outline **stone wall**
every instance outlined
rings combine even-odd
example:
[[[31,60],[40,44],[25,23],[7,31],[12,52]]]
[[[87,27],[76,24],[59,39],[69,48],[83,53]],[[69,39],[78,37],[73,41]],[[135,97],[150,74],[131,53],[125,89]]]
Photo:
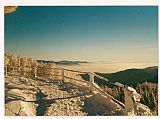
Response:
[[[62,79],[61,75],[62,76],[61,72],[62,73],[61,69],[54,64],[39,64],[37,68],[37,76],[40,77],[48,79],[56,79],[54,80],[58,79]]]

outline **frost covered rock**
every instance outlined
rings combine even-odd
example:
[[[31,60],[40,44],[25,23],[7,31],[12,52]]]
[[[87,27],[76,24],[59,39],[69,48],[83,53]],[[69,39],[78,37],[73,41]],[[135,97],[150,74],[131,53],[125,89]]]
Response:
[[[146,106],[140,103],[138,102],[140,102],[140,98],[141,98],[140,94],[138,94],[134,88],[127,86],[127,88],[126,86],[124,90],[125,96],[125,111],[126,115],[130,116],[134,116],[143,115],[143,116],[152,115],[149,108]]]

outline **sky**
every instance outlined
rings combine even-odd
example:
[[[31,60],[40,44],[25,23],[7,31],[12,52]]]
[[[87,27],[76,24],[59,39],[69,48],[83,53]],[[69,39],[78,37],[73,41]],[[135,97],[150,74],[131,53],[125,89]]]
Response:
[[[152,63],[158,63],[158,6],[93,6],[91,7],[87,6],[83,7],[75,6],[62,7],[58,6],[52,6],[48,7],[40,6],[19,6],[16,11],[5,15],[5,51],[15,53],[24,56],[32,57],[37,59],[56,60],[75,60],[95,62],[95,61],[116,62]]]

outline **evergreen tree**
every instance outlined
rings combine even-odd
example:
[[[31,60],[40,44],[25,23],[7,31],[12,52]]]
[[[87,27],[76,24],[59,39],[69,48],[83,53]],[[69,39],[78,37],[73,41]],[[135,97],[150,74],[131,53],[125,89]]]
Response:
[[[143,95],[140,96],[142,96],[140,100],[141,103],[146,105]]]
[[[156,109],[157,104],[156,101],[154,93],[151,93],[150,96],[150,106],[152,111],[155,111]]]
[[[137,92],[141,95],[143,95],[143,91],[140,84],[138,82],[136,89]]]
[[[138,83],[135,89],[136,89],[136,90],[139,94],[139,90],[140,84]]]
[[[145,105],[150,106],[150,100],[149,97],[150,99],[148,91],[145,91],[144,93],[144,97]]]
[[[124,103],[124,99],[125,101],[124,96],[124,91],[121,87],[120,89],[120,93],[119,91],[120,98],[119,96],[120,99],[119,100]]]

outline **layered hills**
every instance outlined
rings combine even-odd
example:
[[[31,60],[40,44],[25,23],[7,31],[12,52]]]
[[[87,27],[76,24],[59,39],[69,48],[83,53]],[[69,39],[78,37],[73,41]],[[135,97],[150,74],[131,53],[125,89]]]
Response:
[[[86,61],[75,61],[63,60],[59,61],[45,60],[37,60],[38,63],[48,64],[52,64],[65,65],[79,65],[81,63],[89,63]]]

